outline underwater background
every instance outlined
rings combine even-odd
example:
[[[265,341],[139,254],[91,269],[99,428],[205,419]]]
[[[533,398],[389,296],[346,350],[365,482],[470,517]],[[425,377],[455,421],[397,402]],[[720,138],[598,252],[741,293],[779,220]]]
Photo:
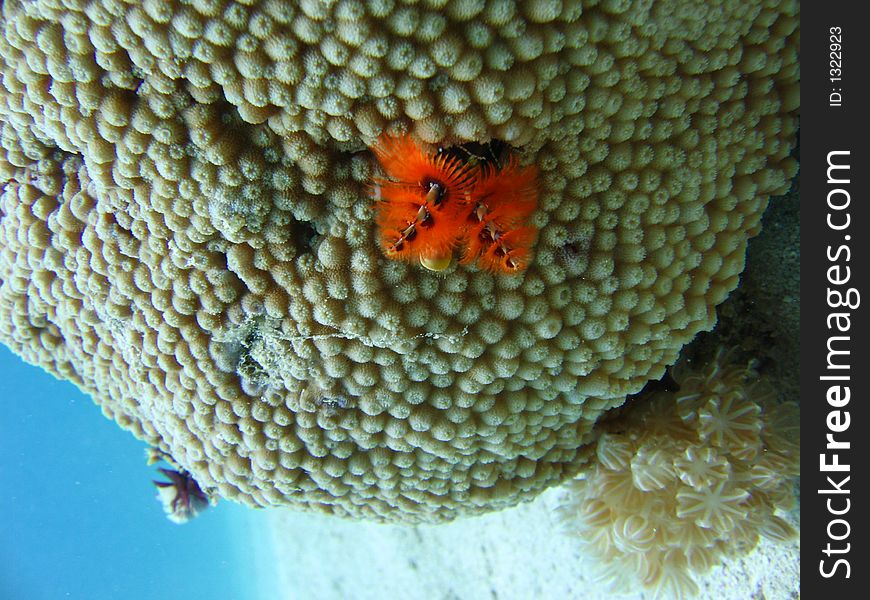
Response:
[[[141,600],[196,598],[247,600],[268,597],[259,594],[258,582],[268,579],[262,568],[272,562],[269,549],[256,540],[264,532],[263,514],[226,501],[182,527],[166,519],[151,480],[160,478],[156,469],[145,466],[145,445],[101,415],[98,407],[71,383],[59,381],[37,368],[26,364],[4,347],[0,347],[0,397],[6,410],[0,424],[0,482],[0,511],[4,516],[0,536],[0,600],[51,600],[64,599],[105,600],[123,598]]]

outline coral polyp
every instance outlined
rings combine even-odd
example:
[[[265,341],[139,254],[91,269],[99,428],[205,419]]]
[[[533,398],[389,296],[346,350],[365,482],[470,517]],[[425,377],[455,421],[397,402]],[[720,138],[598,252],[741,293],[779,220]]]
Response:
[[[462,263],[477,262],[480,268],[497,273],[513,274],[525,269],[531,257],[530,249],[538,233],[528,222],[537,205],[536,167],[520,167],[514,156],[509,156],[502,168],[494,163],[479,164],[471,154],[466,162],[448,152],[426,153],[407,135],[394,136],[383,134],[372,149],[387,178],[374,177],[372,189],[383,251],[389,259],[417,260],[426,268],[437,271],[446,269],[451,262],[453,250],[461,245]]]
[[[531,249],[537,234],[537,229],[529,224],[529,220],[537,205],[537,169],[533,166],[521,167],[512,155],[501,169],[487,165],[482,169],[472,192],[472,209],[469,215],[469,224],[464,239],[465,245],[462,263],[468,263],[476,260],[483,269],[497,273],[501,272],[511,274],[525,269],[531,257]]]
[[[795,434],[799,411],[793,402],[778,403],[771,389],[749,368],[730,364],[727,355],[720,352],[710,364],[695,373],[682,365],[671,372],[681,388],[676,392],[662,392],[640,397],[619,416],[602,424],[603,433],[597,442],[597,461],[569,486],[569,499],[562,509],[563,517],[592,556],[598,559],[602,577],[616,586],[635,580],[667,597],[687,597],[699,591],[693,574],[701,574],[720,563],[726,555],[752,550],[761,535],[780,542],[795,537],[795,530],[782,514],[794,505],[794,479],[799,473],[799,441]]]
[[[396,136],[382,135],[372,150],[388,178],[374,178],[374,195],[376,199],[377,222],[380,230],[382,247],[389,258],[404,260],[418,260],[429,266],[443,264],[445,258],[450,257],[460,238],[468,210],[467,196],[474,182],[475,169],[455,158],[440,154],[425,153],[408,135]]]

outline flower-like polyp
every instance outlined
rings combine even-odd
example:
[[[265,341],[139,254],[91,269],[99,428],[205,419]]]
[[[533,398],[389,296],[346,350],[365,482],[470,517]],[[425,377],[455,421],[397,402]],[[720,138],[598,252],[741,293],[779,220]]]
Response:
[[[467,263],[477,260],[480,267],[493,272],[514,273],[524,270],[531,256],[530,251],[537,234],[537,229],[529,224],[529,219],[537,206],[537,169],[533,166],[521,167],[515,157],[510,156],[502,169],[487,165],[482,170],[472,193],[472,209],[469,214],[469,222],[462,262]]]
[[[168,481],[153,481],[158,491],[157,499],[161,502],[168,519],[176,523],[181,524],[193,519],[209,506],[209,500],[207,496],[190,474],[183,471],[178,471],[171,469],[160,468],[159,471],[170,480]]]
[[[470,208],[468,196],[474,183],[476,168],[466,164],[458,158],[441,153],[426,153],[407,135],[396,136],[385,134],[380,137],[372,150],[388,178],[374,178],[375,206],[382,247],[388,258],[411,261],[418,260],[429,269],[442,270],[448,266],[454,249],[458,245]]]
[[[417,260],[426,268],[437,271],[447,269],[457,246],[462,246],[462,263],[476,262],[480,268],[494,272],[512,274],[524,270],[528,265],[537,230],[528,222],[537,205],[537,170],[534,166],[522,167],[512,154],[503,161],[495,160],[481,164],[463,159],[455,153],[447,151],[428,153],[419,147],[409,135],[381,135],[372,150],[388,178],[375,178],[373,195],[377,201],[375,205],[383,250],[390,259]]]
[[[643,585],[653,589],[655,597],[688,597],[699,591],[694,576],[718,565],[725,556],[750,552],[761,535],[779,542],[793,538],[796,530],[778,513],[794,505],[793,483],[799,472],[798,408],[793,402],[777,402],[771,389],[748,368],[731,365],[721,352],[710,364],[698,371],[679,364],[671,373],[680,390],[640,396],[617,417],[601,425],[603,431],[596,444],[596,461],[569,485],[571,496],[562,513],[589,554],[596,558],[603,577],[615,587],[623,586],[634,577]]]

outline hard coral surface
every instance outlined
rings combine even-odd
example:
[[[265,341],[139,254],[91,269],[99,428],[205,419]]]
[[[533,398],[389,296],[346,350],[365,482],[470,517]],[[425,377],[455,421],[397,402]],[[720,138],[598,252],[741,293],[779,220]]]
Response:
[[[105,0],[89,2],[3,2],[0,42],[0,176],[4,182],[0,221],[0,338],[27,360],[80,385],[121,425],[173,457],[206,491],[257,506],[289,505],[382,520],[441,520],[511,505],[577,472],[588,459],[592,428],[600,414],[663,373],[683,344],[715,322],[714,308],[734,287],[769,194],[783,192],[796,167],[791,157],[798,103],[798,2],[421,2],[125,2]],[[457,264],[442,274],[386,259],[379,250],[366,187],[374,169],[366,149],[386,127],[408,129],[421,140],[444,145],[501,138],[540,171],[539,207],[531,219],[539,234],[533,261],[520,276],[495,275]]]

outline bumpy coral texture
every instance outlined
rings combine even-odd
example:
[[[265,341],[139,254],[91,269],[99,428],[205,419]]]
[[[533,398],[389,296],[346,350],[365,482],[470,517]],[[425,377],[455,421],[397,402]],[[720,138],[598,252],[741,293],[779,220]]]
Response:
[[[563,515],[587,551],[601,561],[601,576],[618,588],[634,580],[654,590],[654,596],[672,598],[691,597],[699,591],[693,574],[701,574],[720,563],[725,556],[744,554],[753,549],[762,535],[781,542],[795,537],[796,532],[781,513],[794,507],[795,478],[799,475],[799,411],[794,402],[779,403],[772,389],[749,368],[731,365],[722,352],[702,370],[694,372],[682,364],[672,371],[680,390],[639,397],[617,417],[599,425],[603,432],[596,444],[596,461],[569,486],[569,500],[563,507]]]
[[[509,506],[577,473],[587,459],[593,426],[600,414],[663,373],[686,341],[715,322],[714,308],[737,284],[747,240],[757,232],[769,195],[785,192],[797,165],[789,156],[794,143],[798,100],[798,2],[582,2],[486,0],[288,2],[284,0],[245,1],[10,0],[3,2],[0,41],[0,178],[0,338],[17,353],[92,394],[106,415],[176,460],[208,492],[257,506],[287,505],[380,520],[432,521]],[[539,233],[529,266],[517,275],[494,274],[457,261],[441,274],[382,256],[368,190],[376,171],[370,147],[385,128],[442,146],[499,139],[510,144],[521,163],[538,167],[539,201],[530,223]]]

